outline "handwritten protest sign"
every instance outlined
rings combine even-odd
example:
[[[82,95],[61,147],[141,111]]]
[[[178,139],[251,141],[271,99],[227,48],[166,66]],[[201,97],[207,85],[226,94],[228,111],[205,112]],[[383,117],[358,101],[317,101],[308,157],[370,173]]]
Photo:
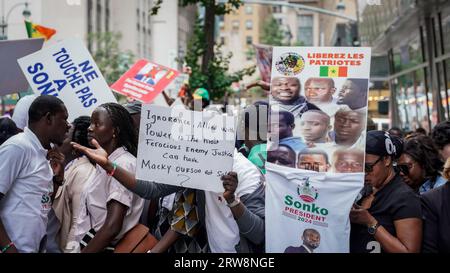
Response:
[[[86,115],[90,116],[94,109],[101,104],[109,102],[117,102],[95,62],[81,40],[74,38],[69,38],[18,60],[20,66],[33,91],[39,95],[51,95],[56,96],[62,100],[65,104],[69,113],[69,120],[72,120],[82,115]]]
[[[235,123],[233,117],[221,115],[214,112],[198,112],[186,110],[183,106],[177,106],[170,108],[148,104],[144,104],[142,108],[137,161],[137,178],[143,180],[216,192],[224,192],[220,177],[232,170],[235,134]]]
[[[149,103],[158,95],[162,92],[167,85],[176,78],[179,72],[170,68],[141,59],[134,64],[122,77],[110,87],[116,92],[126,96],[140,101],[144,103]]]

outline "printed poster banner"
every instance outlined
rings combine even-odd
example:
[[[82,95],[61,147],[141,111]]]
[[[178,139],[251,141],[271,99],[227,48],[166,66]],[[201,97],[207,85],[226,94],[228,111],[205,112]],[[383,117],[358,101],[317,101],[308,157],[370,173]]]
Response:
[[[317,182],[322,196],[331,196],[327,205],[333,208],[344,205],[341,209],[351,209],[352,191],[342,197],[350,203],[344,203],[334,195],[342,179],[356,179],[353,183],[362,189],[364,181],[364,167],[367,111],[371,53],[370,48],[356,47],[274,47],[273,53],[270,101],[271,111],[268,134],[268,162],[291,168],[292,174],[285,179],[298,184],[307,174],[310,179],[318,175],[326,181],[329,187],[323,187]],[[349,243],[346,231],[338,226],[321,234],[322,240],[328,242],[320,248],[320,252],[346,251]],[[288,226],[295,232],[306,229],[312,223],[298,222]],[[337,223],[349,223],[347,214],[339,212],[333,216]],[[298,244],[298,236],[285,238],[292,245]],[[271,227],[267,227],[269,236],[280,236],[270,233]],[[337,245],[346,246],[338,249]]]
[[[201,112],[186,110],[183,105],[177,105],[169,108],[145,103],[142,108],[137,161],[137,179],[215,192],[224,192],[220,177],[232,170],[235,138],[235,122],[234,117],[227,116],[210,111]]]
[[[370,71],[370,48],[354,47],[274,47],[273,56],[270,102],[272,114],[269,123],[269,140],[268,151],[272,151],[272,163],[283,154],[287,155],[283,164],[291,167],[322,172],[339,173],[363,172],[365,146],[368,94],[368,87]]]
[[[94,109],[101,104],[109,102],[117,102],[113,94],[108,86],[94,60],[80,39],[69,38],[22,58],[18,59],[18,63],[33,91],[39,95],[51,95],[56,96],[64,102],[69,114],[69,120],[71,121],[80,116],[85,115],[90,116]]]
[[[256,50],[257,65],[260,72],[261,77],[262,81],[270,83],[271,74],[272,60],[272,50],[273,50],[272,46],[259,44],[254,44],[255,52]]]
[[[153,101],[155,97],[161,93],[167,85],[173,81],[178,76],[179,72],[170,68],[142,59],[136,62],[125,74],[120,77],[118,81],[114,83],[111,87],[112,90],[118,93],[145,103],[149,103]]]
[[[271,253],[349,253],[350,224],[348,218],[352,205],[362,186],[361,181],[364,177],[364,173],[336,174],[321,173],[312,171],[296,170],[283,166],[267,163],[266,186],[266,219],[271,219],[266,226],[266,252]]]

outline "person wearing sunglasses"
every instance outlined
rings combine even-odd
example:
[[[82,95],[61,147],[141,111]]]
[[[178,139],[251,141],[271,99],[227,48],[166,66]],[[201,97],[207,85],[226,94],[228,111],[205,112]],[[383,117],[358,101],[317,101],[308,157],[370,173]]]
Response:
[[[450,207],[450,182],[450,158],[448,158],[444,166],[443,176],[447,181],[447,183],[441,187],[428,191],[422,195],[422,202],[424,225],[422,252],[429,253],[450,253],[450,235],[449,231],[450,227],[450,213],[449,215]]]
[[[365,165],[365,184],[372,187],[373,192],[362,199],[361,205],[355,204],[351,210],[350,215],[351,226],[350,247],[351,252],[363,252],[412,253],[420,252],[422,238],[422,214],[419,196],[409,187],[405,184],[401,176],[394,171],[393,163],[402,148],[402,143],[397,137],[391,137],[388,133],[381,131],[369,131],[367,135]]]
[[[440,186],[446,183],[446,180],[439,174],[442,171],[443,163],[439,156],[438,148],[434,145],[433,141],[429,136],[418,135],[414,137],[407,139],[404,144],[403,154],[399,158],[397,166],[405,182],[417,193],[423,194],[429,190]]]

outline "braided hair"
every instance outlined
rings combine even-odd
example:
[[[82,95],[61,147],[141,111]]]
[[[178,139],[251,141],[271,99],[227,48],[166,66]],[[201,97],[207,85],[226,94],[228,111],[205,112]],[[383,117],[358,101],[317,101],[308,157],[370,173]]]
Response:
[[[136,157],[137,155],[137,145],[138,139],[134,125],[131,116],[125,108],[119,104],[115,103],[106,103],[99,106],[105,108],[111,120],[118,133],[118,145],[126,148],[128,152],[132,154]]]
[[[89,143],[87,135],[88,135],[88,129],[90,125],[90,120],[91,120],[89,116],[80,116],[74,120],[72,124],[74,128],[73,133],[71,137],[72,141],[73,141],[82,145],[86,147],[90,147],[91,146]]]
[[[4,118],[0,118],[0,145],[2,144],[11,137],[17,134],[19,131],[16,125],[12,119],[5,117]]]
[[[417,135],[417,136],[407,139],[404,145],[403,153],[407,154],[417,162],[421,166],[425,173],[425,177],[429,179],[433,182],[435,182],[441,171],[443,167],[444,162],[440,159],[439,154],[437,148],[432,139],[428,136],[421,135]]]

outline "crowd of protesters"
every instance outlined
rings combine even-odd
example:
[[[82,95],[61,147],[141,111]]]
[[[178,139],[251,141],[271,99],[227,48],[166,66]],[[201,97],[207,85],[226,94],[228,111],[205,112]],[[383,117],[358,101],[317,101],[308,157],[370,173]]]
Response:
[[[286,78],[274,78],[272,95],[280,97],[276,123],[272,123],[267,101],[258,102],[251,106],[257,111],[257,126],[250,126],[250,108],[244,110],[240,118],[243,138],[236,141],[232,171],[221,177],[223,184],[222,194],[161,184],[156,181],[142,181],[135,178],[137,148],[141,105],[137,101],[124,104],[108,103],[97,107],[90,117],[82,115],[69,124],[67,111],[63,102],[54,96],[26,97],[19,101],[13,119],[0,118],[0,252],[99,252],[112,251],[125,234],[139,223],[146,225],[158,241],[149,252],[203,253],[208,252],[223,253],[236,252],[245,253],[264,252],[265,224],[265,160],[280,165],[320,172],[365,172],[364,187],[350,212],[351,229],[350,252],[450,252],[450,144],[450,121],[445,121],[435,126],[429,135],[421,131],[404,135],[400,129],[393,128],[388,131],[370,131],[366,133],[365,154],[354,146],[359,143],[364,123],[358,110],[368,98],[351,99],[360,84],[356,79],[348,79],[338,98],[332,98],[336,89],[333,83],[326,80],[313,79],[306,83],[305,96],[291,97],[300,90],[298,80]],[[187,90],[183,91],[181,103],[193,110],[202,111],[212,102],[208,90],[200,88],[191,93]],[[339,134],[340,119],[353,120],[358,124],[350,140]],[[322,143],[331,139],[332,144],[350,143],[349,149],[337,149],[330,154],[310,143]],[[346,106],[330,110],[334,120],[319,107],[332,101]],[[294,136],[295,117],[299,117],[303,139]],[[266,133],[270,140],[277,139],[279,145],[267,154]],[[177,102],[163,93],[169,105]],[[278,86],[287,85],[293,90],[288,92]],[[319,89],[329,90],[328,94],[316,94]],[[296,100],[287,106],[282,100]],[[329,131],[334,122],[334,135]]]

